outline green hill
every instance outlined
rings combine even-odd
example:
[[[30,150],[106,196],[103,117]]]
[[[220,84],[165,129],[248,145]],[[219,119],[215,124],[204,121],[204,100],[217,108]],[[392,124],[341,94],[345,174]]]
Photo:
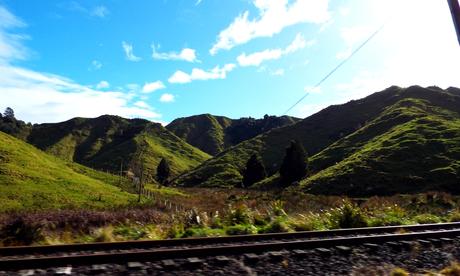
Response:
[[[225,117],[206,114],[176,119],[170,123],[166,128],[190,144],[212,155],[216,155],[224,150],[241,142],[252,138],[271,129],[293,124],[299,120],[297,118],[286,116],[279,117],[266,115],[261,119],[248,118],[232,119]]]
[[[406,88],[392,87],[359,100],[346,103],[342,105],[331,106],[295,124],[272,130],[230,148],[204,163],[193,171],[183,175],[175,180],[176,184],[186,186],[238,186],[241,181],[241,172],[247,159],[254,153],[260,154],[269,174],[275,174],[279,167],[285,152],[285,148],[292,139],[300,140],[312,158],[312,172],[318,173],[338,163],[352,152],[364,146],[362,144],[351,142],[344,146],[341,153],[317,156],[321,152],[326,152],[331,145],[350,135],[359,133],[366,129],[372,129],[372,122],[381,116],[401,100],[408,99],[423,100],[419,104],[446,112],[453,116],[460,113],[460,96],[457,88],[451,88],[444,90],[436,87],[424,88],[417,86]],[[389,129],[384,128],[384,124],[376,124],[373,130],[366,132],[364,141],[370,140],[386,133]],[[396,120],[391,127],[403,129],[405,121]],[[319,185],[312,186],[308,189],[319,192]],[[400,152],[398,147],[392,149],[397,156]],[[312,181],[304,181],[304,185],[308,186]],[[269,180],[276,182],[276,175]],[[423,114],[414,113],[417,118]],[[423,136],[427,133],[421,132],[419,135]],[[440,154],[443,152],[438,149]],[[424,121],[415,121],[419,123]]]
[[[71,162],[66,162],[61,159],[51,156],[22,141],[0,131],[0,199],[1,203],[0,212],[9,211],[47,209],[76,208],[90,208],[113,207],[128,204],[136,199],[135,195],[130,194],[117,187],[119,179],[114,176],[92,170]]]
[[[310,193],[329,194],[345,194],[353,196],[365,196],[377,194],[382,195],[400,193],[422,192],[434,190],[460,194],[460,114],[431,105],[428,101],[412,99],[406,99],[399,102],[385,110],[380,116],[358,131],[338,141],[313,157],[311,161],[312,167],[319,171],[300,183]]]
[[[172,175],[177,175],[198,165],[210,157],[209,155],[186,143],[159,124],[140,119],[126,119],[116,116],[105,115],[100,117],[91,119],[81,118],[76,118],[60,123],[35,125],[27,138],[28,142],[47,152],[67,160],[76,162],[92,168],[114,172],[119,171],[122,162],[125,170],[138,171],[142,160],[148,176],[153,178],[157,166],[162,158],[166,158],[170,164]]]

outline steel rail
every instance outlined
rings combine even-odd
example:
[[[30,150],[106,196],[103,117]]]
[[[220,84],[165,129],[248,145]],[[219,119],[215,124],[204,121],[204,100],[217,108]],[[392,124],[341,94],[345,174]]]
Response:
[[[460,229],[460,222],[453,223],[444,223],[430,224],[410,225],[388,226],[377,227],[355,228],[341,229],[318,231],[306,231],[286,233],[277,233],[215,237],[186,238],[180,239],[154,240],[144,240],[117,242],[101,243],[89,243],[73,244],[55,245],[33,246],[0,247],[0,259],[4,256],[39,254],[45,254],[59,252],[100,251],[138,249],[160,248],[165,247],[202,245],[251,242],[287,239],[300,239],[321,238],[335,236],[360,235],[366,235],[395,232],[400,231],[423,231],[443,229]]]
[[[224,237],[233,240],[245,237],[273,237],[272,240],[268,239],[263,243],[257,243],[257,240],[245,241],[253,243],[233,245],[230,241],[228,246],[219,241],[214,247],[212,242],[204,242],[222,240],[218,238],[207,238],[172,240],[170,241],[182,241],[182,245],[187,241],[195,241],[194,247],[186,248],[152,248],[140,250],[139,246],[133,247],[138,250],[123,252],[100,252],[109,244],[113,250],[115,244],[122,245],[133,242],[112,243],[94,243],[92,249],[98,252],[60,256],[33,256],[6,258],[0,258],[0,269],[5,270],[33,268],[56,267],[71,265],[83,265],[107,263],[123,263],[135,261],[156,261],[165,259],[212,256],[221,255],[238,255],[246,253],[257,253],[270,251],[300,249],[310,249],[322,247],[330,247],[342,245],[355,245],[367,243],[381,243],[385,242],[450,237],[456,237],[460,236],[459,223],[451,223],[449,224],[438,224],[366,228],[346,229],[327,231],[320,231],[293,233],[288,233],[291,237],[295,236],[292,241],[286,241],[286,233],[247,236]],[[295,234],[308,234],[316,235],[329,233],[328,238],[304,240],[296,240],[297,236]],[[394,230],[415,230],[420,232],[408,233],[390,233],[389,229]],[[64,246],[46,246],[42,248],[54,248],[56,252],[63,252],[56,249]],[[347,235],[353,235],[359,232],[360,236],[345,237]],[[332,237],[331,231],[340,237]],[[140,241],[133,243],[138,244],[144,243]],[[201,248],[200,245],[207,245]]]

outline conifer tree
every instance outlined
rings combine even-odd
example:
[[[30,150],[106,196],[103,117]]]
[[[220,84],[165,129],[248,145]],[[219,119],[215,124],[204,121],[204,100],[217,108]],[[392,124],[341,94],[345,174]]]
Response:
[[[161,184],[165,184],[167,181],[170,175],[170,168],[168,163],[166,159],[164,158],[162,158],[157,168],[157,179],[160,183]]]
[[[295,140],[292,140],[288,148],[286,148],[286,153],[282,164],[280,168],[281,183],[284,187],[289,186],[292,182],[301,180],[305,176],[307,172],[307,155],[301,143]]]
[[[14,119],[15,117],[13,109],[9,107],[8,106],[5,110],[3,115],[5,115],[3,116],[10,119]]]
[[[245,170],[243,173],[243,185],[244,187],[248,187],[259,181],[264,179],[266,177],[266,173],[265,168],[263,164],[257,154],[253,154],[247,161]]]

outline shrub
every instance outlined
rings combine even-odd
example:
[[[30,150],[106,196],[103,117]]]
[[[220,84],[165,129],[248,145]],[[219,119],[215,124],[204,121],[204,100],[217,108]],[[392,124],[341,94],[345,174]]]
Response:
[[[42,230],[42,226],[37,223],[32,223],[25,220],[20,216],[3,227],[0,232],[0,237],[2,237],[2,241],[3,245],[7,246],[28,245],[39,241],[43,239]]]
[[[338,208],[333,209],[331,213],[330,221],[333,228],[353,228],[366,227],[367,223],[365,217],[362,213],[360,209],[356,206],[349,202],[346,202],[345,204]]]
[[[94,239],[95,242],[113,242],[115,239],[113,235],[113,228],[112,226],[108,226],[106,227],[100,228],[96,231],[96,235]]]
[[[230,226],[226,229],[226,234],[231,235],[238,235],[257,234],[257,232],[258,232],[256,227],[252,225],[240,225],[242,224]]]
[[[441,218],[438,217],[438,216],[431,214],[421,214],[416,216],[412,219],[416,222],[421,224],[438,223],[442,222]]]
[[[450,222],[460,222],[460,212],[457,210],[456,210],[452,212],[448,215],[447,220]]]
[[[232,209],[229,214],[227,218],[228,224],[231,225],[247,224],[251,224],[251,214],[249,209],[244,205],[239,205],[236,209]]]
[[[274,220],[269,224],[265,227],[259,230],[259,233],[277,233],[288,232],[291,230],[290,228],[284,219],[280,218],[277,218]]]

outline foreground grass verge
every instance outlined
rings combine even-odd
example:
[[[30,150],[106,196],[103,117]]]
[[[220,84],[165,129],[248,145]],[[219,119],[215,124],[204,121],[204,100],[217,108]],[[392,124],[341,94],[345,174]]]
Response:
[[[352,199],[335,197],[317,196],[286,191],[278,194],[274,193],[237,190],[193,189],[180,189],[150,187],[156,194],[155,200],[143,200],[142,205],[119,208],[110,208],[103,210],[92,210],[84,209],[5,213],[0,215],[0,245],[52,244],[175,238],[217,236],[334,229],[342,228],[430,223],[460,221],[459,198],[442,193],[430,193],[415,195],[404,195],[389,197],[376,197],[365,199]],[[182,210],[172,209],[165,202],[179,202],[184,206]]]

